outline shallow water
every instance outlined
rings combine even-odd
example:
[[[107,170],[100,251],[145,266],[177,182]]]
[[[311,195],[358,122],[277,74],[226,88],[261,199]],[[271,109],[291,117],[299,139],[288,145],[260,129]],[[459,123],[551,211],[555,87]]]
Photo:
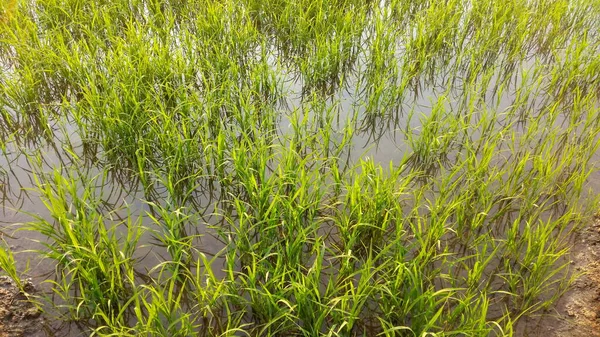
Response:
[[[16,231],[18,224],[33,220],[29,214],[49,218],[48,211],[36,193],[33,172],[50,172],[55,168],[67,168],[77,164],[73,157],[85,158],[86,154],[76,126],[67,122],[60,129],[56,129],[54,143],[50,146],[18,146],[13,142],[9,143],[0,162],[7,171],[3,177],[3,230],[13,250],[18,253],[18,268],[25,271],[29,265],[27,276],[41,283],[54,268],[53,263],[35,260],[35,255],[26,251],[42,248],[39,242],[45,240],[39,233],[28,231]],[[412,129],[418,135],[421,124],[418,119],[428,117],[441,93],[433,88],[423,87],[416,93],[407,94],[408,99],[399,103],[397,112],[380,116],[371,116],[357,101],[357,89],[340,88],[327,96],[326,109],[331,108],[335,117],[334,128],[341,132],[354,117],[356,121],[354,135],[351,144],[347,149],[340,164],[342,168],[351,169],[352,165],[362,159],[369,158],[386,168],[390,163],[401,163],[412,151],[405,134]],[[151,211],[138,180],[128,180],[126,176],[120,178],[118,171],[96,190],[106,202],[106,211],[110,210],[115,222],[121,221],[128,216],[144,218],[143,225],[152,228],[156,227],[146,213]],[[199,192],[195,211],[204,214],[196,225],[187,229],[202,237],[195,242],[209,257],[217,254],[226,246],[209,227],[219,221],[219,217],[211,214],[214,210],[214,203],[219,201],[218,181],[210,181],[217,185],[205,193]],[[286,90],[285,101],[281,106],[280,119],[277,130],[283,140],[291,131],[290,119],[293,111],[304,108],[307,104],[304,94],[307,89],[302,86],[302,81],[294,81],[293,75],[282,82],[292,82]],[[158,246],[149,233],[142,240],[136,255],[140,260],[138,265],[142,273],[147,272],[164,259],[165,250]],[[511,108],[517,96],[508,87],[500,97],[495,97],[492,87],[486,95],[489,108],[500,113]],[[450,110],[452,114],[460,114],[461,105],[457,100],[463,96],[458,89],[453,100],[451,95],[444,103],[444,108]],[[90,160],[80,168],[89,178],[101,173],[101,169]],[[592,190],[600,189],[600,173],[592,173],[586,184]],[[543,106],[548,97],[530,97],[531,102],[524,104],[532,109]],[[42,163],[31,164],[34,159],[28,159],[28,155],[40,154]],[[459,158],[452,153],[447,158],[450,166]],[[225,276],[218,264],[213,271],[220,277]],[[533,66],[531,60],[522,67],[526,70]],[[600,153],[595,153],[594,162],[599,164]],[[520,72],[515,72],[513,82],[517,82]],[[356,83],[350,82],[347,87],[352,88]],[[411,110],[415,115],[409,120]],[[517,128],[522,133],[527,129]]]
[[[255,48],[249,55],[257,58],[243,61],[242,70],[251,72],[266,64],[279,87],[274,90],[276,98],[249,99],[252,110],[233,115],[223,107],[219,113],[224,128],[230,128],[225,146],[238,147],[243,137],[248,137],[248,144],[264,140],[252,138],[255,132],[265,136],[265,141],[284,148],[293,141],[298,141],[299,152],[308,157],[315,153],[315,166],[323,163],[330,152],[341,151],[336,161],[341,172],[360,172],[359,160],[368,160],[388,171],[388,167],[416,167],[425,172],[415,186],[430,186],[421,202],[421,215],[437,202],[441,187],[436,184],[436,178],[459,167],[467,154],[465,143],[477,145],[476,156],[481,161],[480,142],[492,133],[503,132],[507,135],[494,151],[490,169],[508,166],[554,131],[560,134],[559,125],[573,123],[570,93],[558,95],[552,92],[550,71],[558,67],[554,59],[564,56],[562,49],[551,56],[533,49],[515,63],[502,51],[471,62],[496,65],[496,71],[486,81],[471,73],[479,67],[462,68],[466,61],[455,58],[456,46],[430,57],[428,63],[400,94],[397,90],[406,74],[396,71],[412,58],[410,43],[419,37],[416,30],[383,49],[384,66],[376,67],[370,42],[380,36],[375,26],[362,32],[356,44],[366,47],[345,64],[346,69],[329,73],[327,61],[296,65],[298,59],[324,57],[317,52],[294,52],[294,42],[274,41],[272,46]],[[203,163],[208,174],[200,175],[187,203],[180,205],[161,182],[145,187],[126,151],[137,144],[116,144],[114,153],[103,152],[103,140],[123,141],[119,134],[95,135],[95,124],[84,120],[75,121],[75,108],[69,110],[68,97],[75,107],[82,102],[67,81],[65,87],[45,88],[52,94],[44,95],[46,107],[50,112],[52,104],[67,106],[65,115],[50,118],[53,141],[50,147],[39,130],[49,130],[34,118],[29,126],[33,133],[16,133],[3,123],[4,149],[0,164],[6,171],[2,178],[4,206],[1,231],[10,236],[6,241],[18,255],[18,270],[25,270],[29,264],[28,276],[40,283],[55,269],[52,262],[35,260],[35,254],[21,252],[40,248],[45,238],[38,233],[27,231],[13,231],[22,223],[32,220],[31,214],[47,219],[51,216],[37,193],[33,173],[42,174],[57,169],[64,175],[76,173],[73,178],[82,179],[80,193],[93,176],[95,197],[102,200],[101,212],[111,225],[140,217],[142,226],[149,229],[144,233],[135,253],[137,271],[141,278],[156,275],[155,266],[169,259],[167,250],[156,243],[150,230],[161,229],[156,205],[173,207],[193,217],[185,221],[186,235],[194,235],[193,246],[208,257],[219,256],[212,268],[218,280],[226,277],[225,252],[231,245],[231,238],[217,230],[238,223],[236,211],[227,208],[228,194],[239,192],[220,185],[214,163]],[[184,39],[174,38],[169,53],[191,58],[194,53],[219,54],[230,50],[193,46],[187,49]],[[193,104],[209,103],[212,97],[197,79]],[[104,64],[110,55],[99,52],[97,64],[87,60],[100,73],[110,73],[111,68]],[[595,169],[586,182],[586,189],[597,190],[600,186],[600,176]],[[275,155],[267,162],[264,177],[274,177],[279,158]],[[161,157],[166,150],[157,151],[147,155],[157,163],[167,164],[173,157]],[[247,84],[231,82],[218,89],[233,96],[241,94],[232,90]],[[265,79],[252,94],[269,96],[273,92],[263,87],[271,84]],[[549,122],[545,116],[553,108],[561,110],[555,120]],[[29,111],[16,111],[9,107],[5,109],[12,117],[25,116]],[[322,235],[334,245],[340,233],[329,233]],[[194,83],[183,75],[173,76],[173,82]],[[351,142],[339,149],[338,145],[351,130]],[[582,79],[582,90],[594,85],[594,79]],[[166,97],[164,105],[174,104],[178,110],[178,98]],[[228,76],[215,71],[213,82],[218,83]],[[132,67],[130,76],[142,79],[141,70]],[[132,95],[126,87],[121,94],[125,102]],[[599,163],[600,154],[595,152],[593,160],[594,169]],[[502,239],[505,227],[496,229],[495,234]],[[139,16],[149,15],[151,9],[145,6]],[[467,248],[459,245],[454,250],[468,254]],[[243,262],[235,261],[235,271],[241,271]],[[408,212],[416,201],[409,200],[405,207]],[[10,68],[4,78],[17,77]],[[573,130],[584,131],[587,125],[577,125]],[[527,163],[525,170],[533,171],[533,163]],[[452,129],[460,121],[465,129]],[[143,37],[152,38],[155,33],[148,31]],[[509,172],[502,177],[504,182],[510,181]],[[322,66],[323,73],[309,66]],[[182,33],[175,27],[169,34]],[[156,140],[141,138],[151,145]],[[598,96],[591,107],[598,108]],[[496,118],[487,125],[485,118]],[[101,85],[89,89],[104,90]],[[267,61],[261,64],[265,52]],[[196,127],[183,124],[181,128]],[[248,153],[256,155],[249,146]],[[509,213],[506,222],[513,220]],[[332,132],[320,133],[325,128]]]

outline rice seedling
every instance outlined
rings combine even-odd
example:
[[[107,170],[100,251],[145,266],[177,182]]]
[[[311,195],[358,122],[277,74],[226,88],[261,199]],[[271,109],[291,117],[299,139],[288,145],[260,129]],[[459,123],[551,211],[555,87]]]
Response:
[[[12,279],[20,290],[24,292],[24,285],[21,280],[19,273],[17,269],[15,257],[7,243],[3,239],[2,246],[0,246],[0,267],[5,274]]]

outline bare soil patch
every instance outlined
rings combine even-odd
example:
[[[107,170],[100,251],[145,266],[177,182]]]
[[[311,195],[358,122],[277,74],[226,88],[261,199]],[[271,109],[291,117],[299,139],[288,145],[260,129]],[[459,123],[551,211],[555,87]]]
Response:
[[[573,263],[576,272],[586,273],[576,281],[572,289],[563,296],[557,305],[557,309],[560,314],[557,324],[550,335],[553,336],[570,336],[577,337],[600,336],[600,219],[597,218],[595,222],[581,233],[578,238],[573,253]]]
[[[29,301],[27,295],[20,292],[13,281],[9,278],[5,276],[0,276],[0,337],[42,336],[46,335],[43,328],[44,324],[44,320],[40,310]],[[26,282],[25,289],[30,296],[35,294],[37,291],[34,285],[30,282]]]
[[[597,217],[594,222],[575,237],[573,247],[571,252],[573,272],[578,273],[584,273],[575,282],[571,289],[565,293],[554,307],[540,317],[526,319],[521,330],[517,330],[514,336],[533,337],[562,337],[566,336],[573,337],[600,337],[600,218]]]

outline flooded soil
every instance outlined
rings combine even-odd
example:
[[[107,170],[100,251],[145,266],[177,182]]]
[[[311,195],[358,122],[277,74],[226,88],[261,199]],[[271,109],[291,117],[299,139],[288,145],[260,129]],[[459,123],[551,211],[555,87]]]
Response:
[[[573,251],[573,263],[574,271],[578,273],[584,273],[575,283],[570,291],[565,294],[558,303],[556,309],[560,316],[553,318],[548,318],[548,335],[553,337],[566,336],[582,337],[586,336],[600,336],[600,219],[596,217],[596,221],[579,235]]]
[[[565,336],[576,337],[595,337],[600,336],[600,217],[597,216],[592,224],[584,228],[574,236],[571,254],[572,273],[579,275],[569,290],[557,301],[556,305],[542,314],[527,318],[523,320],[514,335],[526,337],[561,337]]]
[[[24,41],[7,29],[7,47],[1,48],[0,103],[0,198],[3,202],[0,231],[14,254],[20,278],[30,278],[23,294],[8,277],[0,278],[0,336],[68,336],[57,320],[81,329],[75,334],[178,336],[241,334],[250,336],[309,335],[378,336],[409,328],[413,335],[510,336],[600,336],[600,218],[591,219],[598,206],[584,190],[599,191],[600,124],[594,56],[597,12],[579,6],[549,9],[519,5],[504,13],[485,2],[448,1],[403,8],[405,2],[351,7],[339,12],[333,4],[315,11],[328,14],[320,18],[297,6],[264,8],[260,2],[230,2],[193,16],[219,20],[179,20],[180,14],[202,12],[205,6],[132,6],[128,2],[90,9],[83,6],[64,16],[65,9],[36,2],[14,22]],[[490,14],[507,22],[488,30],[483,23]],[[73,281],[63,288],[52,286],[51,276]],[[566,293],[569,275],[579,276]],[[41,311],[28,300],[43,302]],[[589,208],[575,204],[587,200]]]
[[[28,300],[28,296],[34,296],[37,291],[36,287],[30,281],[26,281],[25,286],[28,295],[21,293],[11,279],[5,276],[0,276],[0,337],[4,337],[47,336],[43,328],[45,321],[44,317],[41,315],[41,311]]]

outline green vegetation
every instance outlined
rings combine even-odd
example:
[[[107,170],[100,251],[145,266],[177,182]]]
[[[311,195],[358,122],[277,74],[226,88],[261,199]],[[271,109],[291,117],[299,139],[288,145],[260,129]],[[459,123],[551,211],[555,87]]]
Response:
[[[2,174],[3,200],[9,199],[11,171],[22,169],[16,162],[27,161],[33,185],[27,196],[43,205],[13,235],[40,238],[36,254],[55,270],[46,280],[53,293],[39,299],[51,317],[78,325],[88,335],[117,336],[511,336],[521,318],[545,312],[571,284],[568,238],[596,212],[598,199],[589,189],[589,178],[595,171],[600,129],[600,2],[593,0],[409,0],[220,0],[115,0],[111,1],[31,0],[5,5],[0,31],[0,136],[6,167]],[[14,254],[1,247],[0,264],[10,277],[18,278]]]

